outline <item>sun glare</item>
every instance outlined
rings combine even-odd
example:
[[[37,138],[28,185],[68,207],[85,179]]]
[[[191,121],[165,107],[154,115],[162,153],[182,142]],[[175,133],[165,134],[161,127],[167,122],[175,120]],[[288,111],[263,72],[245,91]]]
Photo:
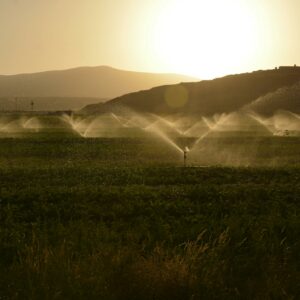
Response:
[[[226,74],[230,71],[238,71],[248,64],[255,57],[258,40],[257,36],[258,32],[255,18],[253,8],[246,6],[245,1],[229,0],[225,1],[211,0],[207,1],[201,0],[188,0],[184,1],[174,0],[166,3],[169,3],[162,10],[156,23],[154,37],[155,49],[161,63],[162,64],[173,71],[194,75],[203,78],[210,78]]]

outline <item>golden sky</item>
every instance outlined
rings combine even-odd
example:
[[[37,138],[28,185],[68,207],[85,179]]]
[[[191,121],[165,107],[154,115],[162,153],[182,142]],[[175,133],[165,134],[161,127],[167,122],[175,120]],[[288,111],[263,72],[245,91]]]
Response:
[[[222,75],[262,69],[273,68],[278,65],[300,64],[300,0],[294,0],[0,0],[0,74],[11,74],[86,66],[107,65],[122,69],[149,72],[172,72],[190,75],[203,79],[217,77]]]

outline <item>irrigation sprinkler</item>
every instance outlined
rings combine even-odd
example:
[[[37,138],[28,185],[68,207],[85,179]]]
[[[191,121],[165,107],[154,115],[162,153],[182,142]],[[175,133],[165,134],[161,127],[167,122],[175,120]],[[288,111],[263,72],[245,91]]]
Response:
[[[183,151],[184,165],[185,168],[187,165],[187,153],[190,151],[188,147],[186,146]]]

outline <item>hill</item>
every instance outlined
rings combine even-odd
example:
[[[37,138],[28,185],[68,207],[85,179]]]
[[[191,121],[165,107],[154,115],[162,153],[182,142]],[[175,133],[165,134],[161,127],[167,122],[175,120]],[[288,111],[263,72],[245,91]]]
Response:
[[[190,81],[196,79],[187,76],[172,74],[160,74],[146,73],[118,70],[104,65],[99,67],[82,67],[73,69],[58,71],[50,71],[38,73],[13,75],[9,76],[4,75],[0,76],[0,98],[10,98],[19,97],[23,98],[30,97],[36,97],[41,98],[45,97],[70,98],[100,98],[109,99],[140,90],[148,89],[157,86],[167,84],[173,84],[185,81]]]
[[[268,93],[267,95],[260,97],[245,108],[250,109],[262,114],[266,114],[271,115],[275,111],[282,110],[291,111],[295,113],[300,113],[300,82],[299,82],[291,86],[287,86],[279,89],[272,93]]]
[[[146,91],[142,91],[125,95],[109,101],[103,105],[88,107],[84,110],[91,112],[107,111],[123,107],[130,108],[137,111],[154,113],[159,114],[186,113],[209,115],[217,113],[231,112],[243,108],[258,99],[268,94],[273,93],[280,89],[293,86],[300,81],[300,68],[296,67],[253,72],[228,76],[211,80],[207,80],[199,82],[192,82],[156,87]],[[299,111],[300,101],[297,95],[293,103],[294,109]],[[262,113],[266,112],[270,113],[270,110],[266,108],[261,110]],[[281,109],[280,105],[274,105],[273,109]]]
[[[0,77],[0,110],[31,110],[30,104],[33,100],[37,110],[77,110],[89,104],[102,102],[109,99],[125,94],[150,88],[156,86],[194,80],[194,78],[181,75],[171,74],[160,74],[136,72],[120,70],[105,66],[98,67],[82,67],[73,69],[58,71],[51,71],[29,74],[23,74],[7,76],[2,74]]]

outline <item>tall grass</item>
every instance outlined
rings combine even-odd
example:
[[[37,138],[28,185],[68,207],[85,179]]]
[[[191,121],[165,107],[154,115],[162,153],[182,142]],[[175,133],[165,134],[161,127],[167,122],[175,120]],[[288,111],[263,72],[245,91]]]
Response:
[[[103,299],[107,300],[200,299],[300,299],[300,203],[300,172],[298,167],[248,168],[217,167],[205,168],[181,168],[169,162],[159,163],[135,160],[135,148],[139,147],[151,156],[142,143],[137,141],[117,147],[115,141],[83,142],[63,148],[65,140],[49,140],[42,143],[20,139],[16,144],[8,142],[0,150],[0,299]]]

